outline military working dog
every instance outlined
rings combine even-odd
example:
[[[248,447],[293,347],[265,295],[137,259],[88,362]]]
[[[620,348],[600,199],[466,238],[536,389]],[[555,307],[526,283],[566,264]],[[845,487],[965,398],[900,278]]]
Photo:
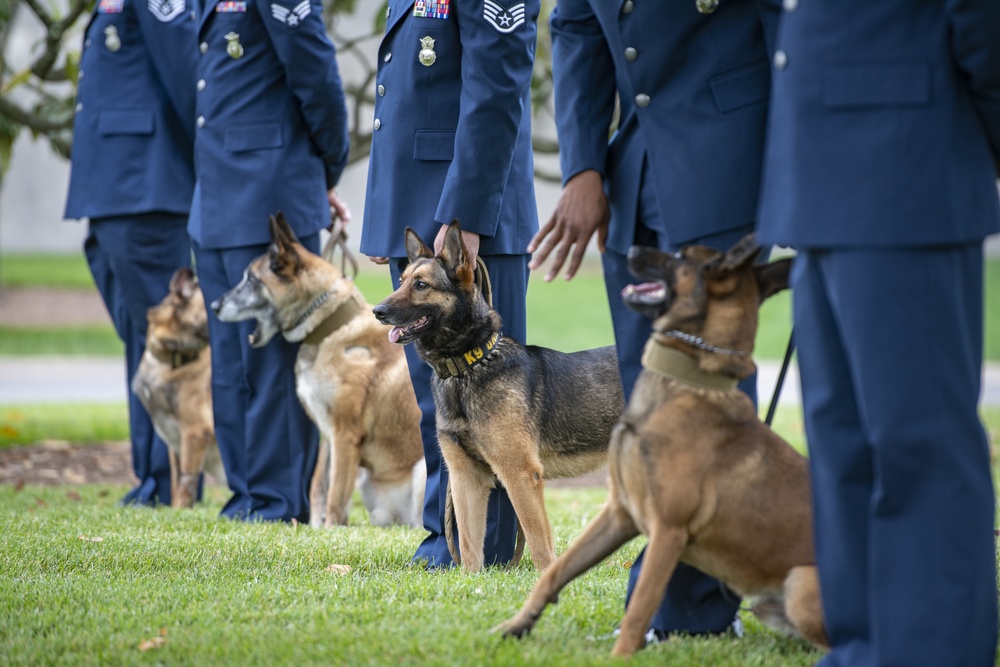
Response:
[[[760,251],[751,234],[725,253],[701,246],[690,246],[677,256],[646,248],[631,248],[628,259],[631,272],[646,283],[623,290],[625,303],[654,320],[653,332],[645,350],[642,371],[624,414],[614,430],[609,455],[609,495],[603,509],[576,541],[543,575],[518,614],[493,630],[520,637],[530,632],[544,609],[568,583],[642,532],[649,539],[643,566],[613,650],[616,655],[627,656],[643,646],[646,630],[679,560],[718,578],[742,595],[757,598],[752,610],[767,624],[780,631],[801,636],[820,647],[827,647],[814,554],[810,486],[806,460],[759,420],[752,402],[735,384],[756,371],[751,356],[760,302],[787,286],[790,259],[763,265],[754,263]]]
[[[208,346],[207,313],[202,293],[191,269],[183,267],[174,272],[167,294],[161,302],[148,310],[146,347],[131,386],[146,409],[157,433],[168,446],[171,477],[171,506],[179,508],[191,508],[196,500],[201,473],[206,470],[222,484],[226,478],[215,437],[211,385],[211,352]]]
[[[440,447],[449,471],[462,567],[469,572],[482,569],[488,496],[497,479],[506,487],[537,568],[543,570],[554,560],[553,541],[543,499],[543,479],[578,476],[606,464],[609,435],[623,408],[623,395],[614,347],[568,353],[523,344],[502,335],[501,318],[487,303],[475,278],[476,269],[462,241],[460,226],[456,221],[449,226],[440,252],[436,256],[409,227],[404,242],[409,260],[397,290],[373,309],[379,320],[392,326],[388,339],[401,345],[414,341],[420,357],[435,370],[432,382]]]
[[[297,395],[321,434],[320,453],[310,489],[310,524],[315,527],[346,525],[353,491],[357,483],[371,522],[376,525],[400,524],[420,526],[426,474],[419,428],[420,414],[402,350],[388,341],[388,328],[377,321],[356,284],[337,267],[301,246],[281,212],[269,218],[272,241],[267,252],[250,263],[241,282],[210,305],[222,321],[256,320],[257,326],[250,338],[251,346],[261,347],[279,333],[288,341],[301,343],[295,365]]]

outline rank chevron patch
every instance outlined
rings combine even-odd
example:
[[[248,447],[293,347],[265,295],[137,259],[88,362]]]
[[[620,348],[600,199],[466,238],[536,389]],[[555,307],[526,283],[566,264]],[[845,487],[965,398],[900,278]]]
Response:
[[[185,0],[148,0],[147,5],[150,12],[158,19],[163,22],[168,22],[180,15],[185,9]]]
[[[510,7],[506,8],[491,0],[484,0],[484,18],[498,31],[502,33],[510,33],[525,23],[525,3],[521,2]]]
[[[308,16],[311,12],[310,0],[303,0],[291,9],[289,9],[277,4],[272,4],[271,7],[273,17],[293,28],[298,26],[300,22]]]

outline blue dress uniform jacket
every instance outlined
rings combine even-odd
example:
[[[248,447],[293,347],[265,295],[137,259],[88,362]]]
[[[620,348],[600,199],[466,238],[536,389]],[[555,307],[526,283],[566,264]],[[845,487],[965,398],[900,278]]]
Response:
[[[193,19],[183,0],[173,0],[163,4],[152,0],[99,0],[85,34],[81,58],[72,150],[72,169],[65,214],[67,218],[96,218],[155,211],[188,214],[194,183],[192,144],[194,133],[194,91],[191,81],[194,72]]]
[[[592,169],[604,174],[612,218],[606,246],[624,255],[634,240],[644,155],[648,161],[652,181],[671,243],[678,245],[719,232],[753,224],[755,220],[770,79],[765,41],[754,0],[723,0],[713,14],[700,14],[691,1],[616,0],[609,2],[560,0],[551,17],[557,124],[559,130],[560,158],[564,182],[581,171]],[[621,110],[618,130],[607,142],[617,91]]]
[[[268,216],[281,209],[299,237],[308,236],[329,225],[329,204],[325,192],[335,186],[346,164],[349,147],[344,96],[334,48],[326,34],[320,2],[281,0],[202,0],[205,4],[198,17],[197,82],[191,81],[197,97],[195,160],[198,177],[189,228],[193,239],[208,250],[270,243]]]
[[[797,247],[923,245],[977,241],[999,229],[995,163],[1000,152],[1000,3],[987,0],[952,2],[925,0],[918,2],[820,2],[812,1],[783,14],[775,62],[775,96],[769,130],[776,136],[769,144],[760,231],[762,241]],[[900,168],[919,163],[920,170]]]
[[[85,32],[79,73],[66,218],[90,218],[84,247],[90,270],[125,348],[133,469],[140,483],[123,498],[124,503],[170,503],[170,479],[166,445],[156,436],[148,414],[130,388],[144,350],[147,324],[146,311],[165,296],[174,269],[190,263],[190,243],[185,229],[195,180],[193,165],[194,107],[194,22],[191,10],[183,0],[99,0]]]
[[[821,663],[826,666],[937,665],[994,665],[997,636],[995,513],[988,442],[977,414],[983,346],[983,238],[1000,229],[996,176],[1000,145],[1000,4],[994,0],[801,0],[785,0],[774,56],[774,86],[760,218],[760,239],[799,249],[792,274],[794,320],[813,487],[817,557],[827,630],[834,647]]]
[[[418,15],[424,0],[390,0],[386,34],[379,49],[374,124],[361,251],[370,256],[405,257],[404,229],[410,225],[429,243],[441,225],[457,218],[464,229],[481,234],[481,255],[522,254],[537,228],[531,145],[530,81],[534,58],[539,0],[525,0],[505,8],[491,0],[438,2],[447,18]],[[425,58],[433,61],[425,66],[420,57],[425,37],[434,43]]]

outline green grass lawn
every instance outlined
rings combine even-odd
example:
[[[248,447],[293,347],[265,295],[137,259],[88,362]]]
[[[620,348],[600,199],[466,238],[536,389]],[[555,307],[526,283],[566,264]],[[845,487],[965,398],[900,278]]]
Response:
[[[124,488],[101,486],[49,488],[0,486],[0,653],[3,664],[117,665],[121,664],[302,665],[589,665],[622,664],[610,658],[611,632],[621,620],[628,567],[643,543],[636,539],[569,586],[525,641],[503,640],[487,631],[517,610],[538,576],[527,562],[512,571],[492,570],[471,576],[458,571],[430,572],[411,567],[409,559],[423,533],[415,529],[373,529],[356,501],[350,527],[327,531],[284,525],[249,525],[217,519],[222,497],[211,487],[208,500],[193,511],[122,509],[115,505]],[[761,627],[744,611],[745,638],[682,639],[645,649],[632,665],[812,665],[820,655],[798,641],[781,638]],[[552,489],[546,497],[560,553],[595,514],[605,495],[602,489]]]

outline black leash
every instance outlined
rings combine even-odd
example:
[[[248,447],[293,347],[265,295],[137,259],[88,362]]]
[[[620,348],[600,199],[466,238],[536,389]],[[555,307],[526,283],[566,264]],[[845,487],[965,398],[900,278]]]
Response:
[[[781,390],[783,386],[784,382],[791,359],[795,349],[794,334],[794,327],[790,335],[783,361],[765,420],[765,424],[770,427],[773,420]]]

